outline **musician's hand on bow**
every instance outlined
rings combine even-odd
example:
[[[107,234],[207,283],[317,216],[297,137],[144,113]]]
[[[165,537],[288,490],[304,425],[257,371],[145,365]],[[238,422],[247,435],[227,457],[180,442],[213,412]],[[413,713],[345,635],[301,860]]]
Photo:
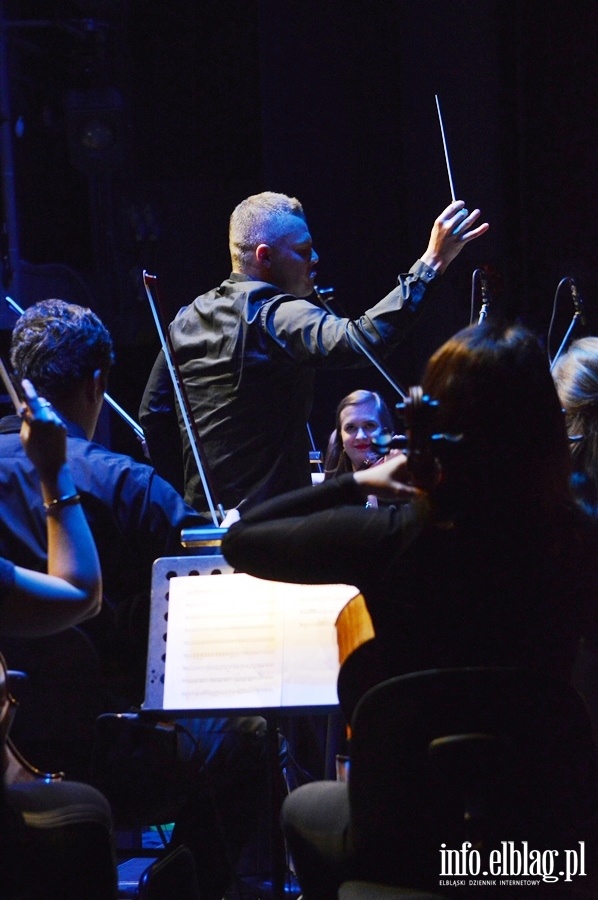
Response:
[[[420,496],[423,492],[410,484],[411,479],[407,457],[400,451],[397,455],[368,468],[353,473],[353,477],[365,495],[372,494],[380,499],[407,502]]]
[[[21,382],[23,394],[22,421],[20,435],[23,446],[27,455],[36,468],[42,480],[55,477],[66,461],[66,427],[47,400],[38,396],[32,383],[25,379]]]
[[[224,518],[221,523],[220,527],[225,528],[229,527],[240,520],[240,514],[237,508],[233,508],[228,510]]]
[[[462,200],[455,200],[436,218],[431,232],[428,246],[421,258],[423,262],[441,273],[445,271],[450,263],[461,251],[466,244],[484,234],[490,227],[488,223],[484,223],[475,228],[471,228],[480,216],[480,209],[474,209],[470,214]]]
[[[151,464],[151,459],[146,439],[139,436],[137,436],[137,439],[141,445],[142,450],[144,458],[148,460]]]

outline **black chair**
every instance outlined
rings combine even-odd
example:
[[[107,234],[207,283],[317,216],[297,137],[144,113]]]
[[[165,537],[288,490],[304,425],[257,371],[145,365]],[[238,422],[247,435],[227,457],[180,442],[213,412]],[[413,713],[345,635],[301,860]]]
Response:
[[[108,802],[99,792],[87,784],[61,780],[61,776],[45,774],[25,760],[11,742],[9,734],[18,702],[13,698],[11,690],[28,682],[25,673],[7,669],[4,657],[0,653],[0,844],[3,853],[0,869],[0,897],[7,900],[78,900],[83,894],[91,900],[112,900],[116,895],[116,871],[113,847],[112,818]]]
[[[99,792],[86,784],[66,781],[47,783],[40,780],[15,784],[0,789],[0,840],[4,860],[0,872],[0,896],[6,900],[79,900],[84,897],[94,900],[113,900],[116,896],[117,880],[113,846],[112,823],[109,805]]]
[[[597,806],[596,758],[590,724],[583,700],[566,682],[534,672],[512,668],[466,668],[426,671],[393,678],[374,687],[359,702],[352,721],[351,762],[349,797],[352,835],[359,863],[359,878],[388,885],[402,885],[438,891],[442,848],[459,849],[468,840],[482,855],[499,846],[501,840],[528,841],[530,846],[555,849],[577,846],[585,825],[592,822]]]
[[[37,638],[1,638],[2,651],[12,670],[20,670],[27,676],[21,680],[11,679],[11,688],[20,706],[11,730],[11,737],[21,753],[36,766],[45,771],[63,771],[69,779],[87,781],[89,774],[89,757],[96,719],[102,708],[100,689],[101,682],[100,663],[96,648],[86,634],[79,627],[71,627],[59,633]]]

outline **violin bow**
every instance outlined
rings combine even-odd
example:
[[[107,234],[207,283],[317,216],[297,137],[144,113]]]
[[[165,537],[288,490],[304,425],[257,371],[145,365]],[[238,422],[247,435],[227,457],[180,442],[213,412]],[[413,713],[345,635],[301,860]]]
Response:
[[[166,320],[164,305],[158,285],[157,277],[143,270],[143,282],[150,305],[176,396],[181,412],[210,512],[213,523],[216,527],[220,527],[220,522],[224,517],[224,511],[222,505],[217,502],[215,492],[210,478],[205,456],[189,400],[177,362],[169,330],[164,324]]]
[[[370,348],[367,347],[359,334],[354,334],[353,337],[363,355],[374,365],[400,397],[404,401],[408,398],[408,394],[390,374]],[[330,304],[330,301],[335,299],[333,288],[317,288],[316,286],[315,291],[316,295],[324,308],[333,316],[338,317],[337,314]],[[341,307],[341,314],[344,315]]]
[[[17,414],[20,412],[22,405],[15,388],[12,382],[9,374],[1,358],[0,359],[0,376],[8,395],[10,398]]]

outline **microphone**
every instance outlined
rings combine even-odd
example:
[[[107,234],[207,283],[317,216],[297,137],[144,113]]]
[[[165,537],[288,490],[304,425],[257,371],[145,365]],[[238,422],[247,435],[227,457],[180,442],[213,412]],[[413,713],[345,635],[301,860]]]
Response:
[[[570,277],[569,279],[569,283],[576,316],[582,325],[585,325],[585,318],[583,308],[583,301],[581,295],[580,295],[574,278]]]
[[[317,285],[314,285],[314,290],[319,300],[326,306],[326,302],[334,301],[335,290],[334,287],[321,287]]]

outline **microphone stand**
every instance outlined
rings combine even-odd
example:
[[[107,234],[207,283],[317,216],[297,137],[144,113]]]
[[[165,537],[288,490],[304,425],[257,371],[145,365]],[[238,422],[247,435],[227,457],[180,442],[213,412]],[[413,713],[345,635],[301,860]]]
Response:
[[[558,360],[563,353],[577,324],[582,322],[582,311],[576,310],[572,318],[566,333],[556,354],[550,366],[551,373]]]
[[[585,324],[582,299],[578,291],[576,281],[570,277],[566,279],[562,279],[558,286],[557,291],[565,281],[568,281],[571,291],[574,308],[574,314],[559,348],[550,366],[551,373],[556,363],[565,350],[572,334],[578,323],[582,325]]]
[[[486,275],[483,269],[479,269],[482,301],[478,319],[478,325],[483,323],[487,316],[489,304],[489,300],[488,283]]]

